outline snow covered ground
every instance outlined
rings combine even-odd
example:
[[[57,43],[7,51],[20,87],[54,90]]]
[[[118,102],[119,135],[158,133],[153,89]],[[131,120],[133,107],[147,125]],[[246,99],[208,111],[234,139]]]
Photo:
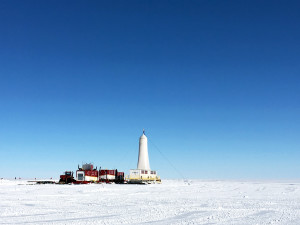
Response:
[[[300,182],[263,182],[221,181],[207,181],[193,180],[188,184],[182,181],[172,180],[164,181],[159,185],[118,185],[114,184],[68,185],[29,185],[24,181],[14,181],[0,180],[0,224],[107,224],[223,224],[235,224],[239,225],[246,224],[300,224]]]

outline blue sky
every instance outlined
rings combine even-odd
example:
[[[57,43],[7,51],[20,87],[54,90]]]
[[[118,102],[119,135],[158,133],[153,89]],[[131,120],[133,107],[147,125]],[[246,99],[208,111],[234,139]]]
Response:
[[[98,167],[117,168],[128,173],[129,169],[136,168],[138,153],[138,140],[144,127],[149,140],[150,166],[158,171],[163,178],[180,178],[180,176],[158,151],[155,145],[186,178],[221,179],[288,179],[299,178],[300,136],[300,5],[299,1],[198,1],[0,1],[0,177],[57,177],[65,170],[74,170],[83,162],[94,162]]]

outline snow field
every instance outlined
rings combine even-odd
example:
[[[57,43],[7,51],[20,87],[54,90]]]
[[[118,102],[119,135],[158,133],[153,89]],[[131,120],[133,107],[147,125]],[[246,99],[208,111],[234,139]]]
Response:
[[[190,184],[177,180],[166,180],[160,185],[127,185],[105,184],[75,185],[30,185],[25,181],[14,181],[0,180],[0,224],[115,224],[216,224],[220,225],[233,224],[239,225],[248,224],[281,224],[300,224],[300,182],[258,182],[226,181],[211,181],[191,180]]]

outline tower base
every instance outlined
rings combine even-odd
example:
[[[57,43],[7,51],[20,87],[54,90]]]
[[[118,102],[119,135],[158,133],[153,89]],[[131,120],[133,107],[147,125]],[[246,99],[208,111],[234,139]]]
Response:
[[[159,176],[158,176],[156,171],[148,170],[135,169],[131,169],[130,172],[128,179],[128,183],[133,184],[148,184],[161,183],[161,180]]]

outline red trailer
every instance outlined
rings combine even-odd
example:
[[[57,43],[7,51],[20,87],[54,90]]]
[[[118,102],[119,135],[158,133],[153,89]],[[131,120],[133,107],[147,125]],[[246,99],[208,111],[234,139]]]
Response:
[[[114,182],[115,178],[115,173],[116,171],[114,170],[102,169],[100,170],[99,171],[100,175],[99,177],[99,181],[104,182]]]
[[[111,182],[120,183],[124,183],[124,172],[118,172],[118,170],[114,170],[102,169],[99,172],[100,176],[99,177],[99,181],[102,182],[110,183]]]
[[[83,164],[81,168],[79,168],[76,172],[76,182],[74,183],[86,183],[95,182],[99,181],[99,174],[97,169],[98,168],[94,169],[93,164]]]

